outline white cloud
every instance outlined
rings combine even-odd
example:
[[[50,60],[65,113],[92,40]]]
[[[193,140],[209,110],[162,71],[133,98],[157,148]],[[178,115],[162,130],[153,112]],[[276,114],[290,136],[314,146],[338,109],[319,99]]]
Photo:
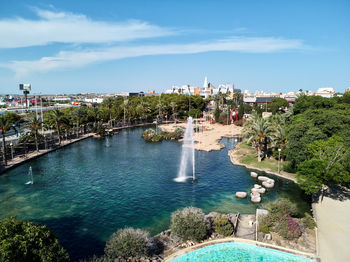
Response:
[[[84,15],[64,12],[56,12],[34,8],[39,19],[35,20],[24,19],[22,18],[6,19],[0,20],[0,48],[12,48],[45,45],[56,42],[63,43],[75,43],[79,44],[86,43],[109,43],[127,41],[138,39],[158,37],[171,35],[176,33],[174,31],[144,22],[133,20],[120,23],[101,21],[95,21],[90,19]]]
[[[56,56],[50,57],[43,57],[39,60],[27,61],[14,61],[1,66],[14,70],[17,76],[21,76],[36,72],[46,72],[59,69],[74,68],[79,68],[94,63],[133,57],[152,55],[187,54],[191,54],[215,51],[230,51],[254,53],[265,53],[292,50],[300,50],[306,48],[300,40],[292,40],[277,38],[261,38],[235,37],[223,40],[208,42],[202,42],[186,44],[145,45],[139,46],[120,46],[102,49],[78,51],[61,51]]]

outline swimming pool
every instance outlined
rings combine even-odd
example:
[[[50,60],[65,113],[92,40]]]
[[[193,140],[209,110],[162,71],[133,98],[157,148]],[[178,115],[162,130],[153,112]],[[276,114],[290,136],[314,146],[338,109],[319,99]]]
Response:
[[[250,244],[231,242],[225,243],[212,245],[199,249],[178,257],[171,261],[174,262],[185,262],[189,261],[208,262],[234,262],[275,262],[279,261],[288,262],[316,262],[316,260],[309,259],[284,252],[266,248],[260,247]]]

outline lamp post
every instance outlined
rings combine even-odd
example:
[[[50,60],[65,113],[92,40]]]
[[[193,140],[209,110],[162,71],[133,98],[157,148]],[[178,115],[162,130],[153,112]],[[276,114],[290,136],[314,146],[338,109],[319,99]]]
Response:
[[[281,149],[279,148],[278,150],[279,154],[278,167],[278,173],[280,173],[280,155]]]

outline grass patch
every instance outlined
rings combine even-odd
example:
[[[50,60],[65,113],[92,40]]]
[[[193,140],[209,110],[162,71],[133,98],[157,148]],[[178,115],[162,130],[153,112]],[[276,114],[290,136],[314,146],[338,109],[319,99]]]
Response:
[[[273,159],[264,159],[263,161],[259,162],[258,161],[257,156],[254,149],[251,149],[250,151],[243,156],[240,160],[241,163],[256,167],[258,168],[265,169],[275,172],[278,172],[278,161]]]
[[[243,141],[245,142],[241,142],[237,145],[241,148],[248,149],[252,149],[251,145],[248,145],[247,141]]]

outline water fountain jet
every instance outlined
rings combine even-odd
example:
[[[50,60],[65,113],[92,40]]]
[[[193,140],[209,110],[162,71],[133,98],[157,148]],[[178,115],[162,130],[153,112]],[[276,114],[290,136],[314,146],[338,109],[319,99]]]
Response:
[[[183,143],[182,148],[181,160],[177,178],[174,180],[177,182],[185,182],[186,180],[191,178],[193,183],[197,182],[196,181],[195,172],[195,153],[194,149],[193,128],[193,121],[192,117],[189,117],[184,135]],[[192,166],[192,176],[188,176],[188,171]]]
[[[29,181],[25,183],[28,184],[33,184],[34,183],[33,178],[32,172],[32,168],[30,165],[28,173]]]

